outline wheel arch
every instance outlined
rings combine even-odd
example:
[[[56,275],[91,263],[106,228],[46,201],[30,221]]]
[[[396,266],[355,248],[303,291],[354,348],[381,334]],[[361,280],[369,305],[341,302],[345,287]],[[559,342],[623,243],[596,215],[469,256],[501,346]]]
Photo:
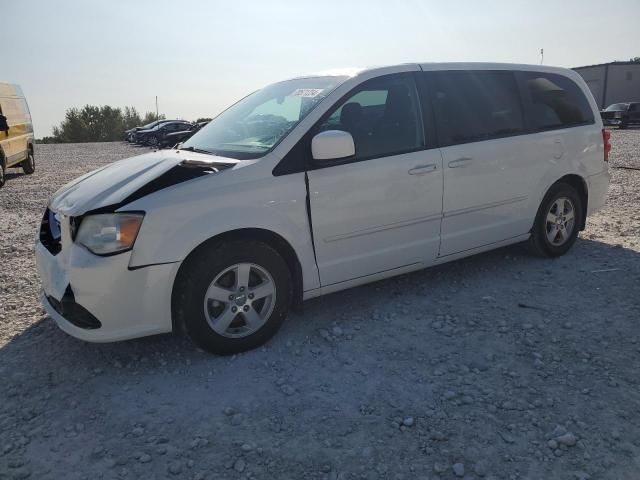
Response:
[[[588,185],[584,178],[576,174],[568,174],[557,180],[552,186],[559,183],[564,183],[570,185],[578,192],[583,208],[583,213],[581,223],[579,227],[580,232],[586,228],[586,216],[588,209]]]
[[[294,297],[292,306],[294,310],[300,310],[302,306],[303,290],[303,276],[301,263],[294,248],[287,240],[277,233],[263,228],[241,228],[220,233],[203,241],[190,251],[182,262],[175,277],[172,288],[171,301],[171,313],[173,329],[175,331],[183,327],[176,324],[175,306],[176,296],[176,287],[188,269],[189,262],[193,261],[202,250],[212,248],[225,242],[246,239],[256,240],[271,246],[282,256],[290,270],[293,282]]]

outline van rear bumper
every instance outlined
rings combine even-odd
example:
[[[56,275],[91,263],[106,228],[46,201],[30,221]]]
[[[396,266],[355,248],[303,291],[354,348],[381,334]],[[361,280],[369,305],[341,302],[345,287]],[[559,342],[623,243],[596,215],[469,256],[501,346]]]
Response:
[[[587,216],[588,216],[603,208],[606,202],[607,194],[610,182],[610,173],[607,165],[603,171],[597,174],[587,177],[588,191],[588,197]]]

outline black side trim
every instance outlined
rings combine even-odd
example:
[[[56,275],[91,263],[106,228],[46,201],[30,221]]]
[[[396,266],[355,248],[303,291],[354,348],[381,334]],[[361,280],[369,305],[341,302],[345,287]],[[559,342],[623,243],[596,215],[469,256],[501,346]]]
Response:
[[[313,230],[311,210],[310,197],[309,181],[307,172],[305,172],[304,179],[305,179],[306,195],[306,211],[308,219],[310,234],[311,242],[314,255],[314,260],[317,267],[317,257]]]
[[[148,264],[133,267],[129,266],[126,268],[130,271],[133,271],[141,269],[148,267],[162,265],[166,265],[170,264],[179,263],[178,261],[173,261],[171,262],[163,262]]]

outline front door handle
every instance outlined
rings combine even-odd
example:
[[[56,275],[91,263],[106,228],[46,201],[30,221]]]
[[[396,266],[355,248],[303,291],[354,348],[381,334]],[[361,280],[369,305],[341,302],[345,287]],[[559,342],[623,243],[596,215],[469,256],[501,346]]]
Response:
[[[437,169],[437,165],[435,164],[430,164],[428,165],[420,165],[413,168],[407,172],[411,175],[422,175],[431,172],[435,171]]]
[[[456,168],[465,167],[471,164],[473,159],[469,157],[461,157],[448,163],[449,168]]]

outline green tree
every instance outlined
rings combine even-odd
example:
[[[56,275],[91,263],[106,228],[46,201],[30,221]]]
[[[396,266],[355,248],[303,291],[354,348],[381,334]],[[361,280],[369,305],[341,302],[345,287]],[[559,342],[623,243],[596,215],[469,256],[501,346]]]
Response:
[[[123,126],[124,130],[128,130],[142,125],[142,120],[140,116],[135,107],[131,106],[132,107],[125,107],[123,111]]]
[[[53,127],[53,135],[57,141],[63,143],[86,142],[88,137],[86,132],[86,128],[80,116],[80,111],[76,108],[71,108],[66,111],[65,118],[59,127]]]
[[[145,125],[149,123],[153,122],[157,120],[161,120],[166,119],[165,114],[160,114],[157,118],[156,113],[152,112],[146,112],[145,116],[142,119],[142,125]]]
[[[105,142],[123,140],[124,131],[137,126],[141,126],[156,120],[156,114],[148,111],[142,119],[134,107],[117,108],[106,105],[102,106],[85,105],[82,109],[71,108],[66,111],[64,119],[59,126],[53,128],[53,140],[58,143]],[[165,118],[164,114],[160,116],[161,120]],[[50,137],[45,137],[48,142]]]

